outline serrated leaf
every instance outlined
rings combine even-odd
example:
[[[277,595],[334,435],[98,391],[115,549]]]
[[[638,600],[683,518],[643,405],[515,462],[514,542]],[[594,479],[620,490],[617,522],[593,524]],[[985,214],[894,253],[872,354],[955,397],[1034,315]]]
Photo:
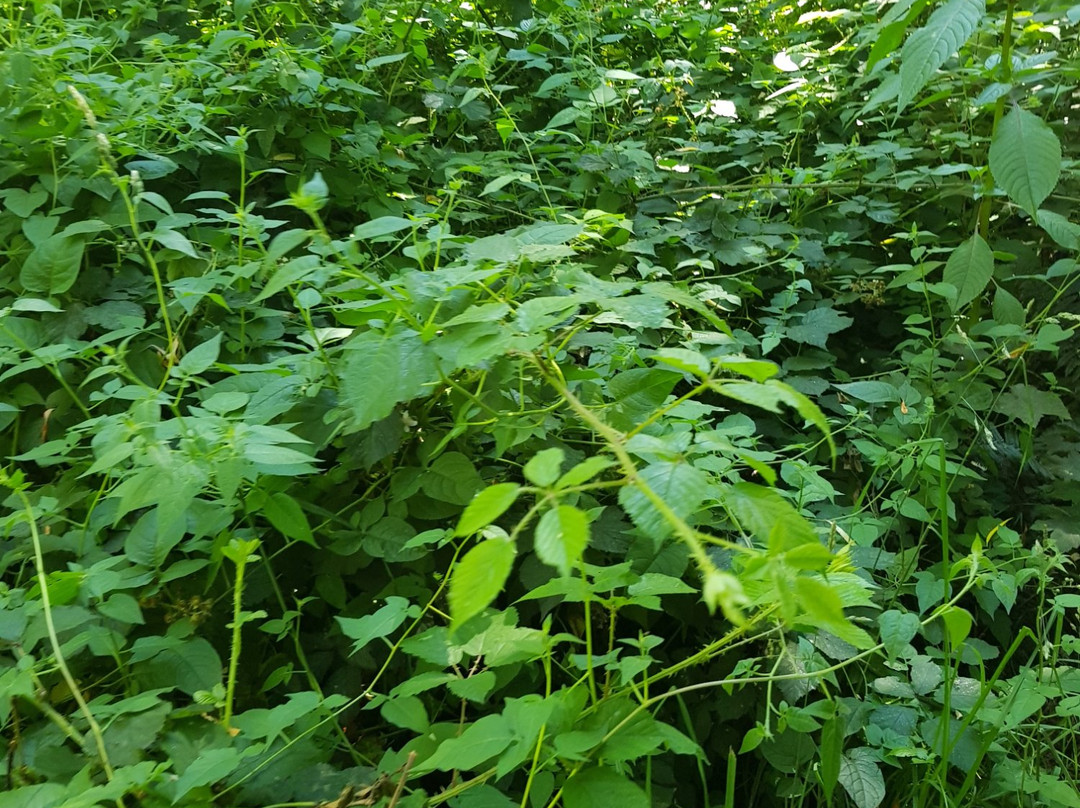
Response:
[[[838,774],[838,780],[858,808],[877,808],[885,798],[885,784],[874,751],[866,746],[851,750],[842,757]]]
[[[642,483],[663,500],[677,517],[684,519],[696,511],[708,492],[708,481],[703,472],[684,462],[661,462],[650,465],[638,472],[638,477]],[[670,535],[671,527],[637,484],[620,489],[618,499],[620,504],[640,530],[651,538],[658,540]]]
[[[561,505],[544,513],[537,525],[535,539],[535,549],[538,557],[544,562],[556,568],[563,576],[567,576],[580,562],[589,538],[589,527],[587,515],[577,508],[569,505]]]
[[[780,554],[804,544],[818,541],[817,535],[810,523],[796,511],[792,505],[772,489],[750,483],[739,483],[730,487],[724,499],[725,504],[735,516],[743,530],[768,544],[769,554]]]
[[[601,472],[615,465],[614,461],[606,457],[598,455],[588,458],[572,468],[559,479],[556,484],[556,489],[563,489],[583,484],[591,479]]]
[[[401,329],[384,335],[371,331],[360,334],[345,345],[347,355],[342,372],[342,402],[351,411],[354,431],[363,429],[388,416],[396,405],[420,396],[428,387],[439,379],[435,355],[415,331]]]
[[[1041,118],[1017,106],[999,122],[989,150],[989,167],[997,184],[1004,189],[1011,199],[1033,216],[1037,216],[1037,208],[1050,195],[1057,183],[1060,173],[1062,156],[1060,142],[1052,130]]]
[[[539,452],[525,464],[523,471],[526,479],[538,486],[548,487],[555,483],[559,477],[562,464],[565,458],[565,452],[559,448],[549,448]]]
[[[993,274],[994,265],[993,252],[985,240],[980,235],[975,234],[954,249],[945,266],[943,277],[944,282],[952,285],[957,291],[956,298],[950,301],[953,311],[958,310],[972,301],[985,289]]]
[[[448,599],[451,617],[451,629],[455,628],[482,611],[491,604],[501,591],[510,573],[515,556],[514,544],[502,539],[492,539],[483,542],[472,548],[454,568],[449,586]]]
[[[522,488],[514,483],[498,483],[485,488],[476,495],[463,512],[455,531],[456,536],[467,536],[480,530],[493,522],[514,504]]]
[[[1039,210],[1036,214],[1036,220],[1046,233],[1059,245],[1067,249],[1075,251],[1080,250],[1080,226],[1063,216],[1047,210]]]
[[[936,9],[924,27],[913,33],[904,44],[900,55],[898,111],[902,111],[927,83],[933,75],[972,35],[985,11],[985,0],[950,0],[946,4]]]
[[[27,291],[61,294],[69,290],[77,279],[85,248],[85,239],[81,236],[72,236],[60,234],[50,236],[37,245],[23,263],[20,273],[20,282]]]

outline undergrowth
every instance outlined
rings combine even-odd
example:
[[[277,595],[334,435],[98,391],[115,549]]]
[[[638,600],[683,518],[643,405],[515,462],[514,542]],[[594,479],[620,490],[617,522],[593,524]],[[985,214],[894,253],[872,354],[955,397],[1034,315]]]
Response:
[[[1077,99],[1080,5],[962,0],[839,6],[648,4],[386,2],[61,0],[0,5],[0,483],[0,717],[6,742],[0,808],[123,806],[566,808],[673,806],[1079,806],[1080,645],[1072,554],[1080,544],[1077,312]]]

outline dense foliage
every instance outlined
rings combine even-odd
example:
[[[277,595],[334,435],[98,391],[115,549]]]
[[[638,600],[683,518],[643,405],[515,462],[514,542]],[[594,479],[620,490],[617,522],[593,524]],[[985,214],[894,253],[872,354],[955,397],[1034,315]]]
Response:
[[[0,21],[0,474],[0,716],[6,741],[0,808],[119,806],[621,806],[1080,806],[1080,635],[1070,552],[1080,545],[1080,353],[1077,349],[1080,143],[1075,137],[1080,60],[1080,7],[1051,0],[907,0],[847,8],[779,4],[511,2],[478,5],[380,0],[127,0],[6,1]]]

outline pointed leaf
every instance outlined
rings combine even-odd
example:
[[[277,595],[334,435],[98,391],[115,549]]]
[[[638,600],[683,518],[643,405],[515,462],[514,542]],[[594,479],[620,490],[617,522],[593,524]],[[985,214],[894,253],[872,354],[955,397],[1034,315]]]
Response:
[[[898,111],[902,111],[915,97],[947,59],[956,52],[972,35],[985,11],[985,0],[950,0],[946,4],[937,8],[928,20],[925,26],[912,34],[902,48],[900,57]]]
[[[1062,157],[1060,142],[1052,130],[1041,118],[1017,106],[999,123],[989,150],[989,166],[995,180],[1006,192],[1013,201],[1033,216],[1037,216],[1037,208],[1050,195],[1057,183],[1060,174]]]
[[[579,563],[589,538],[588,518],[584,512],[570,505],[561,505],[556,508],[548,511],[541,518],[536,529],[535,546],[538,557],[546,563],[557,568],[562,575],[567,576]]]
[[[462,515],[455,531],[455,536],[467,536],[480,530],[490,524],[512,506],[519,494],[521,487],[514,483],[499,483],[488,487],[479,492],[468,505]]]
[[[492,539],[483,542],[471,549],[454,568],[449,586],[448,600],[452,622],[451,627],[455,628],[482,611],[491,604],[501,591],[511,571],[515,555],[514,544],[502,539]]]
[[[981,236],[975,234],[953,250],[945,266],[943,280],[957,289],[956,299],[951,301],[953,310],[958,310],[969,303],[982,293],[992,276],[994,266],[992,250]]]
[[[61,294],[69,290],[76,281],[84,253],[85,237],[56,234],[49,237],[37,245],[26,259],[20,273],[20,283],[28,291],[52,294]]]
[[[422,395],[428,386],[439,379],[435,356],[430,347],[424,343],[416,332],[402,329],[386,335],[371,331],[360,334],[349,342],[345,348],[347,355],[342,372],[342,403],[352,411],[352,429],[359,431],[388,416],[397,404],[405,402]]]
[[[861,747],[849,751],[841,760],[838,779],[858,808],[877,808],[885,798],[885,784],[873,749]]]
[[[650,802],[645,793],[635,784],[612,769],[596,767],[582,771],[570,778],[566,783],[563,790],[563,803],[566,808],[596,808],[600,806],[617,806],[621,808],[649,808]]]

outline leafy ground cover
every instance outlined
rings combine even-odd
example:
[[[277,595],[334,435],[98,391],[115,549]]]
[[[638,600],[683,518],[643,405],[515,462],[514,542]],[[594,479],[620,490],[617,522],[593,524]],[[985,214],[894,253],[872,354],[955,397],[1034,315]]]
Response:
[[[1080,5],[966,0],[812,7],[774,3],[504,4],[199,0],[160,3],[4,3],[0,29],[0,482],[0,717],[6,742],[0,808],[119,806],[566,806],[1079,806],[1080,633],[1071,553],[1080,545],[1078,257]]]

